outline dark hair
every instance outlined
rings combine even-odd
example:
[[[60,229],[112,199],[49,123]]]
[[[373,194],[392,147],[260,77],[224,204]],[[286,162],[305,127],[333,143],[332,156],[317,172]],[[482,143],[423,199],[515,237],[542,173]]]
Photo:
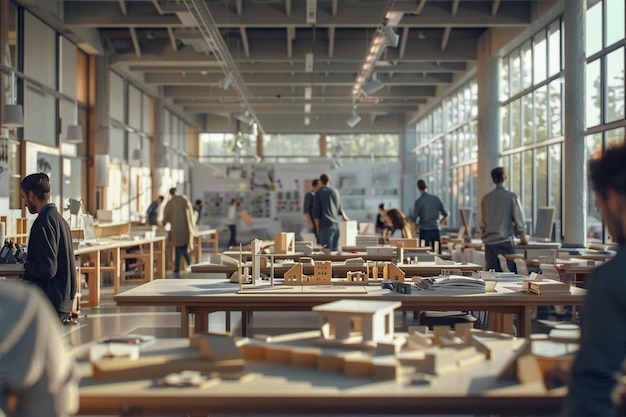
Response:
[[[46,201],[49,197],[51,188],[50,184],[50,180],[48,175],[42,172],[39,173],[31,174],[27,176],[22,180],[21,185],[21,189],[27,192],[32,192],[39,201]]]
[[[157,200],[162,200],[160,201],[164,200],[164,196],[163,195],[159,195],[157,198]]]
[[[385,210],[386,208],[385,203],[380,203],[382,204],[379,204],[378,208],[381,210]]]
[[[198,205],[202,203],[203,201],[200,199],[196,199],[195,202],[196,205]]]
[[[322,173],[320,177],[320,182],[321,180],[322,184],[327,185],[329,183],[330,179],[330,175],[325,173]]]
[[[405,216],[401,210],[397,208],[393,208],[385,212],[391,221],[391,226],[394,230],[398,229],[402,231],[402,238],[412,238],[413,234],[411,230],[410,225]]]
[[[169,189],[169,194],[173,196],[174,195],[175,195],[177,191],[176,187],[173,187]]]
[[[426,183],[423,179],[419,179],[417,182],[417,188],[422,191],[426,189],[427,189],[427,187]]]
[[[497,167],[491,170],[491,177],[494,183],[499,184],[501,184],[504,180],[505,175],[504,168],[502,167]]]
[[[314,179],[312,182],[312,186],[315,187],[316,187],[319,181],[319,179]]]
[[[621,194],[626,196],[626,145],[620,145],[609,148],[602,156],[589,160],[589,177],[592,183],[594,190],[605,199],[608,189],[612,189]]]

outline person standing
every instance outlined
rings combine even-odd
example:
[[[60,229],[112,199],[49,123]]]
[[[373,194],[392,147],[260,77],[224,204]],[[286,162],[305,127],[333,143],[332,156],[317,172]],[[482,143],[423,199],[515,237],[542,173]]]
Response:
[[[0,367],[2,371],[0,385],[0,415],[6,415],[26,417],[65,417],[77,413],[79,404],[79,393],[78,388],[79,372],[72,355],[68,354],[55,313],[38,287],[13,280],[0,280],[0,341]],[[16,397],[15,410],[8,410],[8,397]]]
[[[496,167],[491,172],[491,178],[496,187],[481,199],[481,219],[480,224],[485,253],[486,270],[502,271],[497,255],[515,254],[514,241],[514,232],[520,232],[520,244],[526,245],[525,222],[520,202],[516,194],[505,189],[504,184],[506,177],[503,167]]]
[[[319,243],[331,251],[338,251],[339,229],[338,225],[341,220],[348,221],[349,219],[342,210],[340,200],[340,196],[338,191],[330,186],[330,174],[323,173],[320,177],[321,186],[316,193],[314,201],[313,215],[319,238]]]
[[[170,224],[169,243],[174,249],[174,276],[178,279],[180,272],[180,265],[181,257],[184,258],[188,265],[191,265],[191,260],[188,251],[193,249],[193,240],[196,228],[194,211],[191,203],[186,196],[178,194],[176,188],[169,189],[170,199],[166,204],[164,208],[163,225]]]
[[[65,324],[71,323],[71,316],[73,301],[77,291],[76,270],[71,233],[69,225],[59,212],[55,204],[50,202],[50,195],[51,187],[48,175],[44,173],[37,173],[26,176],[21,183],[21,196],[30,214],[39,214],[32,224],[28,241],[28,251],[24,265],[23,280],[33,283],[42,289],[52,304],[61,322]]]
[[[385,236],[389,230],[389,226],[386,222],[386,213],[387,211],[385,203],[380,203],[378,209],[378,213],[376,219],[375,225],[375,229],[376,233]]]
[[[615,405],[612,400],[612,392],[621,390],[622,382],[616,376],[621,373],[626,352],[626,280],[624,274],[626,266],[626,146],[622,145],[607,150],[603,158],[593,159],[589,162],[589,176],[594,189],[596,202],[613,242],[619,245],[614,257],[594,270],[585,281],[588,285],[588,292],[583,305],[581,320],[581,336],[578,350],[570,372],[569,388],[562,412],[563,416],[571,417],[584,416],[615,416]]]
[[[415,218],[416,225],[419,231],[419,238],[424,241],[426,246],[430,246],[439,253],[441,252],[441,244],[440,231],[441,227],[446,221],[448,214],[442,202],[438,197],[427,192],[427,183],[422,179],[417,180],[417,187],[421,196],[414,202],[414,207],[413,214]]]
[[[146,212],[146,216],[148,225],[154,226],[158,224],[158,211],[159,207],[164,200],[164,197],[161,195],[159,195],[156,200],[151,203],[148,208]]]
[[[316,241],[317,239],[317,232],[313,216],[313,208],[315,196],[316,191],[319,189],[319,180],[315,178],[312,182],[312,189],[308,192],[305,195],[303,207],[303,213],[305,218],[307,222],[308,232],[316,234]]]
[[[193,206],[195,215],[196,217],[196,225],[199,225],[200,223],[201,218],[203,209],[203,200],[199,199],[196,199]]]
[[[240,204],[239,199],[233,198],[230,203],[227,213],[227,224],[230,232],[230,236],[229,240],[228,247],[235,247],[237,244],[236,239],[237,229],[236,231],[237,219],[237,208]]]

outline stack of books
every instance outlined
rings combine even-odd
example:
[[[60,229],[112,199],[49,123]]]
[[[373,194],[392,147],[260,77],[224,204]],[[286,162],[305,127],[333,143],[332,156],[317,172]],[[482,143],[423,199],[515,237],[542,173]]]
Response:
[[[544,294],[570,294],[570,284],[554,280],[543,279],[539,281],[528,281],[528,291],[539,295]]]
[[[439,293],[452,294],[477,294],[485,292],[485,284],[484,280],[460,275],[448,275],[450,276],[430,277],[424,277],[418,282],[414,284],[417,289],[422,290],[433,290]]]

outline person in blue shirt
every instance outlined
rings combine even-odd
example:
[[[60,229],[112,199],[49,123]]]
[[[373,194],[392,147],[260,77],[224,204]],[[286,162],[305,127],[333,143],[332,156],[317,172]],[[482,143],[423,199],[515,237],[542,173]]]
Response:
[[[427,193],[427,183],[422,179],[417,180],[417,187],[421,196],[415,201],[413,213],[417,227],[419,231],[419,238],[424,241],[426,246],[430,246],[440,254],[441,248],[440,228],[446,221],[448,214],[438,196]]]

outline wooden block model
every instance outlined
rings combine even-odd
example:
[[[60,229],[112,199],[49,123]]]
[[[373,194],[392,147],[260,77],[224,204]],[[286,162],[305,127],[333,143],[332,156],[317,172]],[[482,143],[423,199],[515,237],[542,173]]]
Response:
[[[293,350],[291,357],[291,365],[294,366],[301,367],[316,368],[321,352],[318,348],[298,348]]]
[[[395,380],[399,377],[400,373],[400,364],[395,357],[387,356],[382,357],[376,357],[372,359],[372,378],[380,380]]]
[[[328,261],[316,261],[314,264],[314,273],[311,279],[310,284],[320,284],[325,285],[331,283],[332,273],[332,262]]]
[[[275,363],[290,364],[292,360],[292,349],[288,347],[277,345],[268,345],[266,353],[266,361],[270,363]]]
[[[198,350],[204,358],[215,360],[240,359],[242,358],[240,349],[236,345],[231,335],[227,333],[202,333],[197,335],[196,335],[190,339],[190,346]]]
[[[397,281],[404,282],[405,278],[405,273],[396,265],[392,263],[386,263],[385,265],[386,275],[384,279],[393,281]]]
[[[274,254],[290,254],[295,253],[295,234],[292,232],[282,232],[274,234]]]
[[[284,277],[284,285],[295,284],[301,284],[303,279],[303,265],[300,263],[298,263],[293,266],[287,271],[285,272]]]

